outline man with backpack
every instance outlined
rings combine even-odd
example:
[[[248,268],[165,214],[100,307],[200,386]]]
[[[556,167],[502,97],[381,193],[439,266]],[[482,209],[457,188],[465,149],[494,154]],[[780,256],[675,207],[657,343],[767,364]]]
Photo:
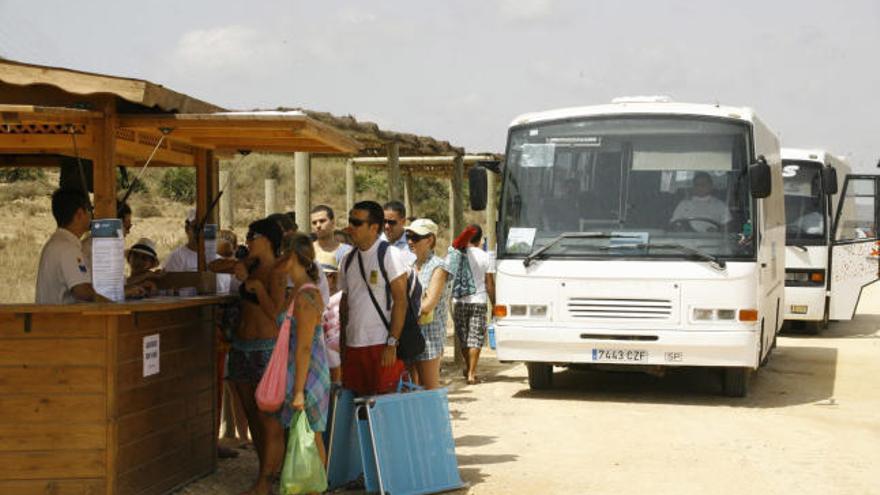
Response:
[[[404,369],[404,363],[398,356],[398,347],[407,317],[408,301],[408,270],[399,250],[379,238],[384,223],[384,213],[381,205],[372,201],[363,201],[355,204],[350,212],[348,229],[355,247],[344,258],[339,270],[339,289],[344,292],[340,307],[340,316],[344,330],[341,334],[342,366],[343,386],[359,395],[372,395],[389,392],[396,386]]]

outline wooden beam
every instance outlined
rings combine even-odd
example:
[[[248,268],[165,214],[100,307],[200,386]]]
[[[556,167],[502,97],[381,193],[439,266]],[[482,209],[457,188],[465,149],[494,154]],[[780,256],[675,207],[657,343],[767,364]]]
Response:
[[[122,156],[144,161],[149,157],[153,150],[154,146],[124,139],[116,139],[117,153]],[[190,154],[163,148],[157,150],[152,163],[159,162],[175,166],[195,166],[194,156]]]
[[[94,217],[98,219],[105,218],[117,218],[116,205],[116,138],[117,120],[115,102],[112,98],[107,98],[102,107],[104,118],[94,121],[94,139],[95,147],[92,167],[94,199]]]
[[[100,112],[62,107],[6,104],[0,104],[0,124],[40,124],[44,123],[59,124],[84,124],[103,116]]]
[[[21,153],[28,153],[51,154],[56,153],[73,154],[73,144],[70,134],[8,134],[2,133],[0,137],[0,153],[16,154]],[[86,151],[91,152],[95,139],[92,131],[77,135],[77,144],[81,153]]]
[[[464,228],[464,166],[463,161],[460,156],[454,161],[454,168],[451,180],[451,214],[450,219],[452,232],[456,235]]]
[[[257,150],[267,147],[267,148],[280,147],[287,148],[294,152],[303,147],[325,147],[330,148],[326,144],[311,138],[242,138],[230,136],[225,138],[192,138],[188,141],[196,146],[207,147],[236,148]]]
[[[404,173],[403,188],[404,205],[408,216],[415,217],[416,215],[414,210],[413,199],[414,188],[413,177],[411,173]]]
[[[387,144],[387,167],[388,201],[398,201],[401,199],[400,194],[400,177],[399,154],[399,143],[394,141]]]
[[[353,161],[350,159],[346,161],[346,214],[352,210],[355,201],[356,181],[356,170]]]
[[[320,154],[337,154],[340,152],[334,148],[323,146],[298,146],[294,147],[286,146],[263,146],[256,148],[228,146],[224,145],[222,146],[218,145],[214,150],[216,153],[220,153],[227,155],[230,153],[235,153],[241,150],[246,150],[256,152],[292,153],[299,152],[304,152]]]

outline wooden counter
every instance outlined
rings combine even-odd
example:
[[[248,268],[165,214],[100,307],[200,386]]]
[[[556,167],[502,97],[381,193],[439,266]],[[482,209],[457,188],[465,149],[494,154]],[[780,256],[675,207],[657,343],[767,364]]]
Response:
[[[161,494],[213,471],[216,464],[216,386],[214,308],[228,297],[161,298],[116,304],[35,305],[0,305],[0,494]],[[143,344],[145,336],[160,335],[159,373],[143,377]]]

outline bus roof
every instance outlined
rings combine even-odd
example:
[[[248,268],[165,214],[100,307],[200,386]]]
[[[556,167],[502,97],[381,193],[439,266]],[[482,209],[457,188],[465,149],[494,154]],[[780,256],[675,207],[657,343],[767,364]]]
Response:
[[[699,104],[674,102],[665,97],[632,97],[630,98],[615,98],[612,103],[599,105],[564,108],[546,111],[522,114],[512,121],[511,127],[533,123],[573,118],[618,115],[629,115],[646,114],[703,116],[718,117],[751,122],[755,120],[754,110],[747,107],[736,107],[713,104]]]

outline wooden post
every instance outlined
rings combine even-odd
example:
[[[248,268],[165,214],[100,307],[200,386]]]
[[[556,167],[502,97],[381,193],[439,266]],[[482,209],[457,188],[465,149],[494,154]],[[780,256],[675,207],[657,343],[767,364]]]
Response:
[[[352,159],[348,159],[346,163],[346,214],[351,211],[355,202],[356,180],[356,172],[354,163]]]
[[[464,212],[463,208],[464,184],[464,165],[462,155],[457,155],[453,161],[453,165],[452,178],[450,182],[450,219],[453,238],[464,228]]]
[[[416,216],[412,199],[414,190],[413,187],[413,178],[411,173],[404,174],[403,188],[404,203],[408,216],[415,217]]]
[[[387,149],[388,156],[387,165],[388,197],[388,201],[396,200],[400,200],[400,175],[399,152],[399,143],[394,141],[388,144]]]
[[[311,165],[310,158],[310,154],[305,152],[296,152],[294,155],[294,176],[295,198],[295,209],[296,221],[300,230],[306,233],[310,231],[310,211],[311,207],[310,200],[310,171]]]
[[[496,249],[496,227],[498,216],[496,197],[497,182],[500,176],[487,169],[487,193],[486,216],[486,224],[484,228],[484,233],[486,237],[488,250],[492,251]]]
[[[194,153],[194,162],[196,169],[196,222],[201,222],[208,210],[209,205],[213,198],[211,195],[211,164],[213,158],[208,150],[202,149],[196,149]],[[205,255],[203,230],[199,232],[197,253],[198,257],[198,271],[205,271],[207,262]],[[211,223],[211,219],[207,219],[205,223]]]
[[[118,124],[115,103],[113,99],[109,99],[102,105],[103,119],[94,120],[94,149],[93,170],[94,218],[116,218],[116,158],[115,153],[116,131]],[[88,143],[77,143],[85,147]]]
[[[264,213],[266,217],[271,214],[277,212],[277,199],[276,195],[277,187],[277,180],[269,178],[264,180]]]
[[[459,232],[456,230],[455,221],[455,213],[453,205],[454,201],[454,181],[451,176],[447,181],[449,201],[448,199],[448,214],[450,241],[450,245]]]
[[[220,227],[227,229],[234,229],[234,205],[233,201],[234,197],[234,185],[231,178],[232,174],[228,171],[219,171],[219,186],[223,191],[223,195],[220,200]]]

